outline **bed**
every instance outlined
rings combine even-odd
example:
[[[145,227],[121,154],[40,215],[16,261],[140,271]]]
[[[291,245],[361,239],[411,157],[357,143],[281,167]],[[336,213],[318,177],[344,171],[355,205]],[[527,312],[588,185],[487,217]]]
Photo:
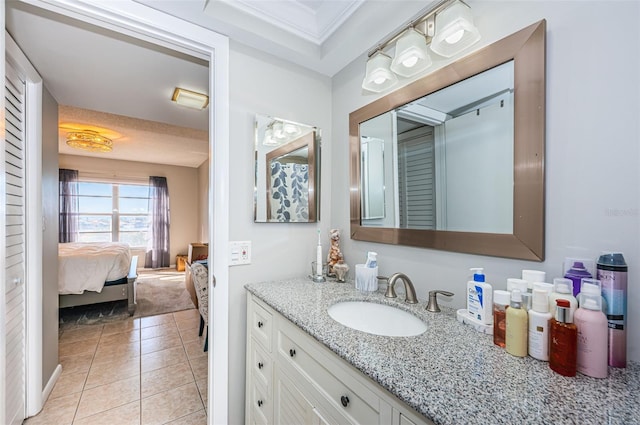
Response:
[[[58,282],[59,290],[59,307],[63,308],[119,300],[127,300],[129,314],[133,316],[136,306],[136,280],[137,256],[132,256],[128,243],[60,243],[59,248]]]

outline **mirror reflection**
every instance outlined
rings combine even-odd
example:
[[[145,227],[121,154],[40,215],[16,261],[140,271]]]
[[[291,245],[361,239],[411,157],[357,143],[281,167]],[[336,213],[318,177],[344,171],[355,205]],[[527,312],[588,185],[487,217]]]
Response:
[[[514,64],[512,60],[370,119],[360,124],[361,185],[361,225],[367,227],[441,230],[509,234],[513,233],[514,149]]]
[[[317,186],[318,182],[317,163],[318,156],[316,139],[318,134],[316,127],[264,115],[256,115],[255,126],[255,192],[254,217],[256,222],[315,222],[317,218]]]

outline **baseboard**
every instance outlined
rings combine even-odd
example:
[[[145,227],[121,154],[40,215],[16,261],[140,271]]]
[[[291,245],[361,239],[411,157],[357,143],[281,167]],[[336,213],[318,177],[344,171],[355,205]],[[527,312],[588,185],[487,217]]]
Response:
[[[43,406],[44,406],[54,387],[62,372],[62,368],[61,364],[58,364],[55,369],[45,387],[42,394]]]

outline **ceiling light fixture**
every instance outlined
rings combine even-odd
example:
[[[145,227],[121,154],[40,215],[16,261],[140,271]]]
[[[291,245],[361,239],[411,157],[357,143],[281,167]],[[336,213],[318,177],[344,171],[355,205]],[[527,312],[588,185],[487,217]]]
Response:
[[[173,101],[180,105],[191,108],[201,110],[207,107],[209,102],[209,98],[207,95],[192,91],[180,88],[175,88],[173,93],[172,100]]]
[[[369,52],[364,79],[362,85],[363,89],[376,93],[384,91],[394,86],[398,81],[396,74],[401,77],[408,78],[416,75],[428,68],[433,63],[429,53],[429,42],[432,51],[443,57],[450,57],[464,50],[478,42],[480,35],[473,22],[473,18],[469,6],[459,0],[443,0],[404,25],[402,30],[396,32],[382,42],[373,50]],[[396,48],[393,60],[384,50],[393,46]]]
[[[107,138],[92,130],[84,130],[80,131],[73,131],[68,133],[66,142],[70,147],[95,152],[100,152],[104,153],[111,152],[113,148],[113,143],[111,139]]]

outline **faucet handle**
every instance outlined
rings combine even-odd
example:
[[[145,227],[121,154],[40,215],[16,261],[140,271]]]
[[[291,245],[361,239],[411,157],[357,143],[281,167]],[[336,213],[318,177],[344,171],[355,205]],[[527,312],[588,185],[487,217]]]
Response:
[[[397,295],[395,291],[394,286],[389,284],[389,277],[383,276],[377,276],[377,279],[385,281],[387,284],[387,289],[385,295],[385,297],[390,298],[397,298]]]
[[[454,293],[442,290],[431,290],[433,291],[429,291],[429,297],[428,304],[426,308],[427,311],[434,312],[439,312],[441,311],[438,305],[437,300],[437,294],[441,294],[450,297],[454,295]]]

